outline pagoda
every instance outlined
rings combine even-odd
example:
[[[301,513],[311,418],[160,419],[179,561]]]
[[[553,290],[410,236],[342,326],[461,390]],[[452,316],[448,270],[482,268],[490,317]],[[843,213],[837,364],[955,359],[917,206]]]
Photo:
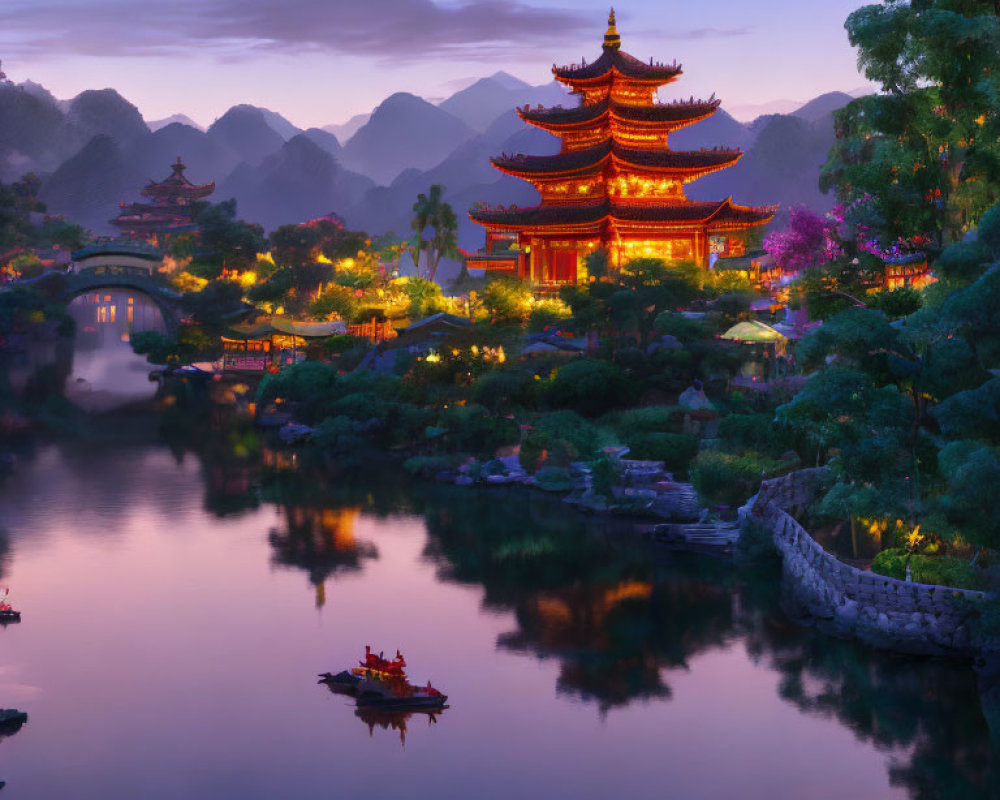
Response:
[[[162,244],[166,238],[194,232],[197,228],[194,218],[198,210],[197,201],[210,195],[214,191],[215,183],[193,185],[184,174],[185,166],[178,155],[177,161],[172,166],[172,175],[160,182],[150,181],[140,193],[151,200],[147,203],[120,204],[119,216],[109,222],[119,228],[128,238],[143,240],[155,245]]]
[[[737,205],[730,198],[713,202],[691,201],[685,196],[684,184],[733,165],[743,156],[740,150],[718,148],[676,152],[669,147],[670,133],[710,117],[721,103],[715,99],[660,103],[655,100],[657,89],[674,81],[683,72],[678,64],[645,63],[622,51],[613,8],[600,57],[594,63],[552,68],[555,77],[582,100],[577,108],[518,108],[518,115],[526,122],[561,138],[561,152],[552,156],[503,155],[490,160],[502,172],[531,182],[542,198],[539,206],[495,208],[479,204],[469,213],[472,220],[486,227],[486,251],[467,257],[467,267],[506,272],[543,284],[573,283],[585,279],[585,256],[596,249],[605,248],[615,269],[638,257],[658,257],[670,262],[690,261],[708,268],[710,252],[730,252],[729,238],[748,228],[769,223],[778,207],[755,208]]]

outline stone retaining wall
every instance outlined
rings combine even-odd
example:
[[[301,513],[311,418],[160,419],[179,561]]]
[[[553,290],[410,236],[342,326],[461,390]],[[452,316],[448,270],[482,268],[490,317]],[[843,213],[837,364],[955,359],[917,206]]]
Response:
[[[935,654],[968,655],[973,651],[969,623],[986,597],[985,593],[907,582],[860,570],[844,563],[825,551],[784,509],[806,504],[813,497],[824,476],[823,470],[804,470],[765,483],[750,507],[750,514],[769,529],[783,560],[783,592],[788,611],[796,617],[815,621],[820,627],[841,636],[853,636],[876,646],[909,652]]]

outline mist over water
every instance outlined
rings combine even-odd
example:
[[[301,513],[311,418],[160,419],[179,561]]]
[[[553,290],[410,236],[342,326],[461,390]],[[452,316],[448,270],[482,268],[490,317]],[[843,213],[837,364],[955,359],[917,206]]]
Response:
[[[133,332],[150,330],[165,333],[166,327],[161,313],[154,302],[143,293],[112,289],[79,296],[70,303],[69,311],[76,323],[72,366],[66,388],[67,396],[86,411],[103,412],[137,401],[152,398],[156,387],[149,379],[150,365],[143,356],[136,355],[131,349],[130,338]]]

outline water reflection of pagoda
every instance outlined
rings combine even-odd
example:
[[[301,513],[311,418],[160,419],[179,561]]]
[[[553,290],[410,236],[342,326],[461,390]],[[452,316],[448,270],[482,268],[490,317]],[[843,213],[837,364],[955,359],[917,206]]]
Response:
[[[269,538],[274,551],[275,563],[305,569],[316,591],[316,605],[321,608],[325,602],[325,580],[336,572],[359,570],[364,560],[377,557],[377,551],[372,543],[356,541],[354,528],[360,509],[356,507],[334,508],[286,504],[279,507],[284,526],[272,531]]]
[[[172,175],[160,182],[151,181],[140,193],[151,200],[147,203],[121,204],[118,217],[110,221],[130,238],[145,240],[155,245],[161,244],[165,238],[195,232],[196,226],[194,220],[198,207],[196,202],[212,194],[215,187],[214,182],[200,185],[192,184],[184,174],[185,166],[178,155],[177,161],[172,166]]]
[[[419,717],[426,717],[428,726],[437,723],[437,718],[441,712],[417,711],[390,711],[378,709],[360,709],[355,710],[355,716],[367,725],[370,737],[372,737],[376,728],[388,731],[395,731],[399,733],[401,744],[405,746],[406,737],[408,730],[407,723],[415,715]]]
[[[733,234],[770,222],[776,209],[739,206],[727,199],[705,203],[686,198],[683,185],[735,164],[743,153],[733,149],[678,151],[667,146],[670,133],[710,117],[720,104],[718,100],[655,103],[655,92],[681,75],[680,65],[645,63],[622,51],[612,10],[600,57],[592,63],[553,68],[555,79],[569,86],[583,101],[577,108],[518,108],[521,119],[562,139],[561,152],[552,156],[503,155],[491,161],[498,170],[532,183],[542,197],[539,206],[522,208],[475,208],[469,216],[487,229],[486,254],[469,257],[468,266],[512,272],[540,283],[573,283],[586,277],[583,273],[585,256],[599,247],[608,250],[613,267],[635,258],[653,256],[675,262],[692,261],[707,268],[710,250],[725,251]]]

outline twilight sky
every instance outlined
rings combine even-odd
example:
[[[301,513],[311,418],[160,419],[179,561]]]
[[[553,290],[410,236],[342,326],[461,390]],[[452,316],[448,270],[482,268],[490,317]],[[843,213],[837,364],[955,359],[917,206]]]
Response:
[[[606,24],[607,0],[214,0],[0,0],[0,58],[10,80],[36,80],[64,99],[85,89],[113,87],[137,106],[148,120],[183,112],[205,126],[234,104],[249,103],[271,108],[303,127],[339,122],[370,109],[392,92],[407,91],[432,99],[443,98],[471,81],[502,69],[534,85],[549,82],[551,65],[597,59]],[[831,90],[851,91],[865,84],[843,28],[844,18],[866,0],[687,0],[621,0],[616,8],[624,50],[643,60],[680,61],[686,74],[660,97],[717,94],[737,117],[752,117],[760,110],[749,107],[781,100],[804,101]]]

